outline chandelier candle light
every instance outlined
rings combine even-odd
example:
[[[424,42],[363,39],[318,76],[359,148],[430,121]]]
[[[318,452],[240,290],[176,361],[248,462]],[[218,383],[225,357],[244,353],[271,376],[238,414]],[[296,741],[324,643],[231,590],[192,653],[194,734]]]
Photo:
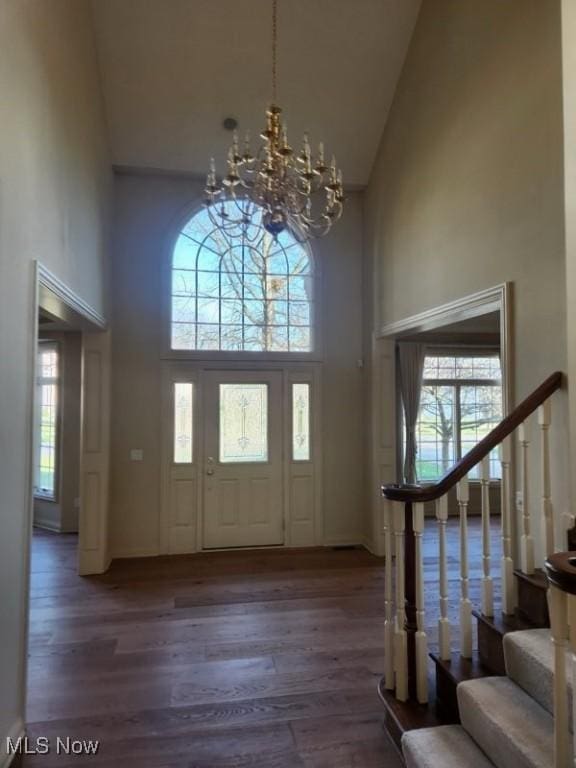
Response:
[[[217,181],[215,162],[211,159],[205,191],[205,203],[214,226],[228,234],[238,233],[239,228],[247,232],[257,211],[265,229],[276,238],[287,228],[300,241],[315,237],[324,236],[341,216],[344,202],[342,175],[333,156],[330,165],[325,162],[324,145],[320,142],[317,154],[313,156],[308,138],[305,133],[301,151],[297,154],[289,144],[286,125],[281,119],[282,109],[276,105],[277,77],[277,0],[273,0],[272,29],[272,103],[266,112],[266,129],[260,134],[263,141],[256,156],[252,156],[248,132],[241,151],[236,131],[228,154],[226,175],[221,182]]]

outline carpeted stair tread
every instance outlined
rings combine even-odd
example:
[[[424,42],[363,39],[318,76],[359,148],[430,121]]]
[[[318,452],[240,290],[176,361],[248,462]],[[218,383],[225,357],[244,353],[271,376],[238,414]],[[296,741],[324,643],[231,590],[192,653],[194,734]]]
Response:
[[[553,700],[554,658],[550,630],[542,629],[531,630],[509,633],[504,638],[504,652],[507,675],[551,714],[553,714]],[[572,699],[572,682],[569,674],[567,684]],[[571,668],[569,655],[567,652],[567,670]]]
[[[409,731],[404,734],[402,741],[402,748],[407,768],[494,768],[493,764],[479,748],[461,726],[456,725],[443,726]]]
[[[550,768],[553,764],[553,717],[521,688],[507,677],[489,677],[462,682],[458,687],[457,694],[462,726],[497,768]]]

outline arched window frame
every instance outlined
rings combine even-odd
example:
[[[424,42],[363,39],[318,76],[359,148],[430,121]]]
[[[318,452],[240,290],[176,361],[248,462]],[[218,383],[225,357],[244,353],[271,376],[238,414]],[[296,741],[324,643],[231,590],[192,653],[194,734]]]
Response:
[[[312,284],[311,332],[312,344],[310,351],[267,351],[221,350],[172,349],[172,278],[174,251],[178,240],[183,230],[192,219],[203,210],[203,206],[196,204],[186,208],[184,214],[178,216],[170,230],[170,234],[167,240],[162,272],[162,325],[161,358],[177,360],[240,360],[258,363],[269,361],[312,362],[320,362],[323,358],[323,330],[321,325],[322,305],[321,287],[322,283],[319,259],[308,243],[299,243],[307,252],[311,270]]]

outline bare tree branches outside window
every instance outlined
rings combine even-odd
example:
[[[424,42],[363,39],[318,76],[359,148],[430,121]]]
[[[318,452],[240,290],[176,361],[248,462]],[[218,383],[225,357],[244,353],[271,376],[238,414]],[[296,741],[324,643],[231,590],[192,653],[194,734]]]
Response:
[[[479,442],[502,419],[502,396],[500,362],[497,356],[472,356],[438,355],[426,357],[419,415],[416,427],[417,441],[417,476],[420,481],[436,480],[448,471],[451,466]],[[491,458],[491,476],[498,479],[501,474],[498,453],[494,452]],[[476,468],[470,475],[473,479],[479,475]]]
[[[290,232],[285,231],[275,240],[261,225],[261,212],[256,208],[250,222],[228,234],[215,229],[205,211],[198,212],[183,228],[174,248],[172,271],[172,348],[183,350],[207,350],[277,352],[307,352],[312,350],[313,283],[311,258],[306,246],[297,241]]]

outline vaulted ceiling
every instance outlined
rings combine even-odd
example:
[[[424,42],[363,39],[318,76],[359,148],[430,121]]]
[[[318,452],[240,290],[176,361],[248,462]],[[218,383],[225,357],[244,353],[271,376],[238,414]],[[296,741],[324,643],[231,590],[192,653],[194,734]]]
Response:
[[[222,120],[230,115],[238,120],[240,131],[250,130],[254,138],[260,133],[271,91],[271,0],[93,0],[93,10],[113,159],[116,165],[205,174],[210,156],[214,156],[221,172],[231,136],[222,127]],[[299,146],[303,132],[308,130],[313,147],[321,139],[325,141],[327,154],[335,153],[348,185],[366,185],[418,13],[420,0],[279,0],[279,97],[293,145]]]

